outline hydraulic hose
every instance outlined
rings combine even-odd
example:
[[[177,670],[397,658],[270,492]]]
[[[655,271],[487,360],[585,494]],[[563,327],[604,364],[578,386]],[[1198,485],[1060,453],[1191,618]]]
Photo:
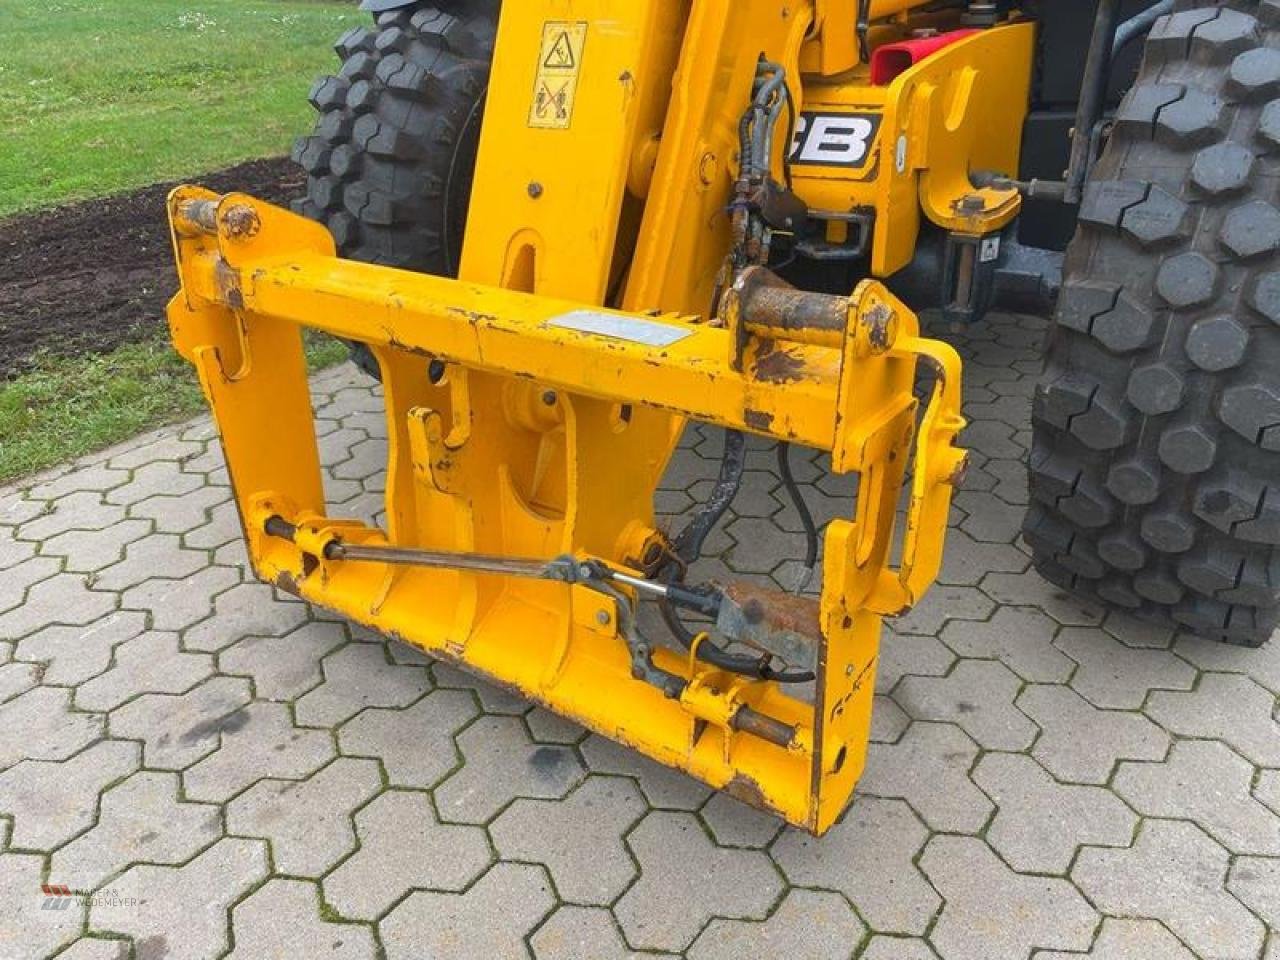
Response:
[[[806,538],[806,550],[803,573],[795,592],[801,592],[811,580],[817,565],[819,546],[819,538],[817,526],[792,473],[790,458],[790,444],[781,441],[777,447],[777,459],[780,476],[800,519]]]

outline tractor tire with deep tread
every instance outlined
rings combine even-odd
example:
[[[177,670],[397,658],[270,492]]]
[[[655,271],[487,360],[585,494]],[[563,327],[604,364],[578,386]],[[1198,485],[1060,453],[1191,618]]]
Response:
[[[318,79],[308,99],[320,115],[312,135],[298,140],[292,156],[307,172],[307,194],[293,209],[326,225],[334,236],[340,257],[444,276],[456,276],[460,259],[500,0],[434,0],[375,15],[374,26],[349,30],[334,46],[342,65],[336,74]],[[352,359],[372,377],[380,374],[373,356],[363,344],[351,344]]]
[[[1045,371],[1034,400],[1029,509],[1023,531],[1040,572],[1050,581],[1142,617],[1233,643],[1257,647],[1272,637],[1280,611],[1280,0],[1238,0],[1220,4],[1183,0],[1150,34],[1139,78],[1119,108],[1108,144],[1085,192],[1077,233],[1067,253],[1062,293],[1047,350]]]

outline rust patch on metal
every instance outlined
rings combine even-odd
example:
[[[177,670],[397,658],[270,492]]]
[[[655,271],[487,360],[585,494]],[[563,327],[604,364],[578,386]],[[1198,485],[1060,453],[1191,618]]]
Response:
[[[739,772],[724,786],[724,792],[737,799],[753,807],[772,813],[780,813],[768,801],[762,789],[757,781],[744,773]]]
[[[802,358],[784,349],[780,349],[775,340],[768,338],[760,342],[755,361],[755,375],[759,380],[780,384],[796,382],[802,378],[805,365]]]
[[[291,595],[301,598],[301,590],[295,578],[287,571],[282,571],[273,579],[274,586],[283,591]]]
[[[888,305],[882,303],[877,305],[868,312],[865,322],[868,328],[868,339],[873,352],[879,354],[889,349],[892,345],[891,331],[893,326],[894,312]]]
[[[774,629],[800,634],[811,638],[816,644],[822,640],[819,606],[814,599],[735,580],[723,587],[724,594],[739,605],[747,622],[752,625],[766,623]]]
[[[236,204],[229,207],[222,216],[222,223],[228,237],[234,240],[248,239],[257,235],[261,229],[261,221],[257,212],[252,206],[245,204]]]
[[[774,418],[772,414],[766,412],[753,410],[745,410],[743,416],[745,425],[751,429],[763,432],[768,432],[772,424]]]
[[[227,263],[225,259],[219,258],[216,264],[215,273],[217,285],[226,305],[235,310],[243,310],[244,302],[239,273]]]

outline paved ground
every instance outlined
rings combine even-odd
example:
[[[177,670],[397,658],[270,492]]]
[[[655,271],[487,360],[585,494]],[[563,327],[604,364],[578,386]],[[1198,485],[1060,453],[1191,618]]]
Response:
[[[0,490],[0,957],[120,958],[218,957],[561,958],[609,959],[644,952],[742,960],[771,957],[982,960],[1238,958],[1280,960],[1280,648],[1251,652],[1221,648],[1100,613],[1040,582],[1015,538],[1025,495],[1022,463],[1040,323],[999,319],[966,345],[974,469],[957,503],[943,583],[885,639],[874,744],[860,796],[840,825],[818,842],[537,709],[251,582],[218,453],[206,421],[150,436],[19,490]],[[375,396],[346,368],[315,384],[332,499],[363,515],[378,510],[381,428]],[[774,570],[761,557],[801,553],[798,529],[760,447],[734,522],[711,542],[724,566],[790,581],[793,565]],[[714,475],[719,439],[693,431],[661,498],[664,512],[684,511]],[[841,482],[804,463],[805,494],[824,517],[841,510]],[[46,895],[42,882],[93,897]]]

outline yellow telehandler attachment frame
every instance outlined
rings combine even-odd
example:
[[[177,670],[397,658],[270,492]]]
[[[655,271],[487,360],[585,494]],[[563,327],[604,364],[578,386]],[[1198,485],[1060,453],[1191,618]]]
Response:
[[[478,672],[596,730],[820,834],[842,813],[864,764],[882,619],[915,604],[939,570],[952,488],[962,471],[959,358],[949,346],[920,336],[915,315],[872,278],[844,298],[796,291],[758,264],[732,261],[742,239],[732,210],[742,115],[750,106],[762,59],[783,65],[797,104],[802,73],[856,72],[843,85],[866,84],[841,30],[822,30],[848,4],[766,0],[562,0],[506,4],[502,16],[459,281],[340,260],[324,227],[251,198],[180,187],[169,202],[181,287],[169,310],[176,346],[196,366],[219,430],[256,573],[292,593]],[[652,576],[671,544],[654,519],[653,495],[688,419],[830,452],[833,471],[860,474],[856,510],[827,527],[820,601],[733,583],[700,593]],[[960,185],[955,173],[985,149],[967,129],[1017,129],[1022,117],[999,118],[981,96],[1030,60],[1029,30],[1016,24],[966,39],[862,98],[884,114],[874,177],[852,188],[892,195],[910,181],[913,217],[885,218],[892,251],[932,208],[981,235],[1003,226],[1016,210],[1017,194]],[[300,336],[303,326],[369,345],[381,368],[389,445],[385,529],[328,516]],[[719,636],[760,653],[804,661],[815,677],[794,696],[765,671],[756,679],[710,665],[692,649],[657,644],[636,629],[636,603],[653,597],[715,616]],[[927,368],[925,404],[915,396],[921,360]],[[945,207],[945,183],[971,198]],[[896,522],[909,465],[904,524]],[[912,6],[890,1],[881,16]]]

